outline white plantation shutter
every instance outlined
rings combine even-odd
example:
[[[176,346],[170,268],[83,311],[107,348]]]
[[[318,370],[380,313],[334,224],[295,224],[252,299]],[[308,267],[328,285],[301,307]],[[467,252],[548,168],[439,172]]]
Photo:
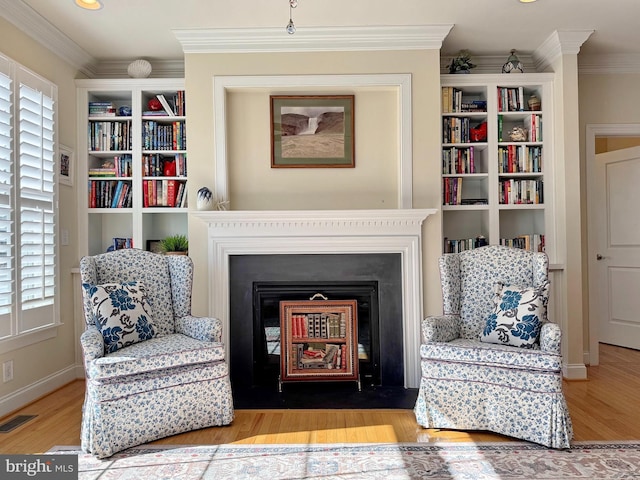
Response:
[[[13,221],[12,214],[13,208],[12,191],[12,85],[10,63],[5,59],[0,57],[0,338],[11,336],[13,329],[13,297],[12,293],[14,288],[13,247]]]
[[[0,353],[8,351],[52,336],[50,327],[59,324],[57,317],[56,258],[56,228],[57,214],[55,176],[55,106],[57,90],[55,85],[25,69],[15,62],[0,55]]]
[[[54,322],[55,277],[55,262],[54,167],[55,163],[54,146],[54,100],[51,91],[51,85],[26,71],[21,71],[19,91],[19,138],[18,161],[19,221],[19,284],[21,312],[19,326],[19,331],[28,331]]]

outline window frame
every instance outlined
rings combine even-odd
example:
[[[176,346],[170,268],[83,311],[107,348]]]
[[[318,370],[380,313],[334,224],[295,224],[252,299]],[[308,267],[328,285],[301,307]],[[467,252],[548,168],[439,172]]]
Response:
[[[7,76],[10,82],[9,119],[9,134],[0,139],[9,138],[10,190],[9,198],[10,210],[10,232],[7,236],[12,239],[9,249],[11,253],[11,294],[10,314],[0,315],[0,322],[8,322],[0,326],[0,355],[57,336],[57,329],[60,325],[59,259],[58,224],[59,219],[57,178],[58,148],[58,86],[19,63],[0,53],[0,74]],[[42,283],[45,293],[43,304],[34,308],[28,308],[33,301],[22,299],[25,289],[23,274],[28,267],[32,269],[39,265],[23,266],[21,259],[29,249],[39,251],[42,271],[49,270],[45,276],[36,279],[36,283]],[[20,114],[29,100],[21,94],[21,85],[43,96],[35,105],[41,108],[34,118],[40,121],[40,131],[35,137],[39,157],[31,155],[27,148],[21,149],[21,129],[30,120]],[[31,168],[24,160],[29,156],[41,165],[40,176],[41,188],[29,188],[21,183],[22,179],[38,178],[21,175],[21,168]],[[40,213],[42,217],[40,229],[32,234],[48,238],[39,249],[38,243],[27,244],[22,242],[29,231],[21,228],[30,215],[32,221]],[[23,212],[30,204],[36,206],[29,215],[23,217]],[[31,199],[20,202],[25,195],[30,195]],[[5,113],[2,126],[6,126],[6,112],[0,111]],[[7,163],[5,147],[3,162]],[[52,268],[46,269],[52,259]],[[34,142],[27,146],[34,149]]]

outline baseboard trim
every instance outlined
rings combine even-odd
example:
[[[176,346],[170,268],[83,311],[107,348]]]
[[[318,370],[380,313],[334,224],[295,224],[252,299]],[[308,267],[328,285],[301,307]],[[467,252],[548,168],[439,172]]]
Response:
[[[587,367],[583,364],[564,364],[562,368],[564,378],[568,380],[583,380],[587,379]]]
[[[0,418],[20,409],[32,402],[73,381],[79,378],[77,374],[77,366],[73,365],[48,376],[36,382],[26,386],[0,398]],[[85,376],[83,371],[81,379]]]

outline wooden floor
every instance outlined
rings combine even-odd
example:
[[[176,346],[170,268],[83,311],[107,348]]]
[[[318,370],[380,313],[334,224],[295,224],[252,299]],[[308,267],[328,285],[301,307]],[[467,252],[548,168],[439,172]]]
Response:
[[[452,441],[511,441],[511,439],[490,433],[429,430],[419,427],[411,410],[237,410],[234,422],[229,426],[204,429],[173,436],[153,443],[160,444],[291,443],[366,443]],[[640,416],[638,412],[640,393],[640,351],[601,345],[600,354],[601,366],[587,368],[589,380],[565,382],[564,387],[574,427],[574,440],[640,440]],[[84,394],[84,382],[76,381],[11,415],[7,419],[17,415],[37,415],[37,418],[8,433],[0,433],[0,453],[43,453],[55,445],[80,445],[81,410]]]

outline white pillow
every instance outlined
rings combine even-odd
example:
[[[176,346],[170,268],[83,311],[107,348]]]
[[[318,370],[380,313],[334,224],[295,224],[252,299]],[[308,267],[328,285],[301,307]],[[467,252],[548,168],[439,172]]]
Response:
[[[122,284],[112,283],[97,285],[83,284],[86,294],[90,296],[95,325],[102,333],[104,340],[106,353],[112,353],[126,346],[153,338],[155,334],[152,311],[148,298],[145,286],[138,282],[130,282]]]
[[[487,318],[484,330],[481,336],[481,341],[488,343],[503,344],[526,348],[536,348],[541,328],[547,317],[547,308],[549,296],[549,281],[535,287],[510,286],[500,282],[495,285],[495,308],[493,313]]]

